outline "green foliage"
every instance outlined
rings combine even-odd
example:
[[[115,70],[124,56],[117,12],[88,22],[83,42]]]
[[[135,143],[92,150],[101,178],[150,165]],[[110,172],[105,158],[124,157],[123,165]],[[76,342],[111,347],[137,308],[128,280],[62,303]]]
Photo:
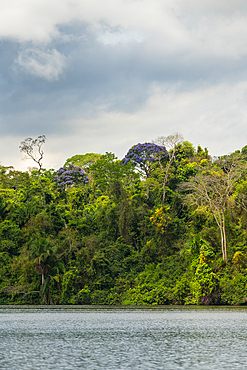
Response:
[[[23,240],[22,237],[20,228],[12,221],[8,220],[4,220],[4,221],[0,223],[0,251],[3,252],[7,252],[11,254],[9,255],[14,255],[19,254],[19,248]]]
[[[193,143],[187,142],[189,141],[184,141],[182,144],[178,145],[177,149],[176,150],[176,160],[180,162],[182,160],[187,160],[191,158],[195,155],[195,149],[192,144]]]
[[[211,267],[206,263],[200,262],[196,270],[194,280],[192,283],[192,299],[187,299],[185,303],[193,303],[207,305],[220,303],[219,284],[219,279],[217,275],[213,271]]]
[[[223,276],[220,281],[221,295],[221,299],[224,304],[230,304],[234,305],[245,304],[247,303],[247,277],[246,272],[242,273],[237,272],[239,273],[232,275],[228,273]]]
[[[98,160],[101,156],[101,154],[95,153],[87,153],[83,155],[75,155],[67,159],[64,165],[64,167],[66,167],[71,164],[75,166],[78,166],[83,168],[87,168],[89,167]]]
[[[158,158],[150,163],[151,169],[147,180],[138,173],[130,162],[123,166],[113,153],[76,155],[68,159],[65,163],[83,167],[90,181],[85,187],[78,182],[60,192],[54,181],[55,170],[39,168],[24,172],[16,171],[11,167],[0,166],[0,304],[118,304],[151,305],[174,304],[247,304],[247,167],[244,147],[242,152],[223,157],[212,163],[207,151],[198,146],[197,151],[190,142],[183,142],[176,147],[174,159],[170,165],[165,186],[166,194],[164,203],[161,207],[164,179],[169,163],[169,158]],[[209,192],[199,199],[192,196],[195,189],[188,188],[188,184],[195,184],[198,179],[207,181]],[[212,197],[216,208],[220,205],[224,208],[219,228],[213,213],[215,208],[204,200],[208,193],[212,195],[217,183],[221,185]],[[222,260],[222,229],[225,235],[227,258]],[[227,193],[227,178],[233,174],[231,190]]]

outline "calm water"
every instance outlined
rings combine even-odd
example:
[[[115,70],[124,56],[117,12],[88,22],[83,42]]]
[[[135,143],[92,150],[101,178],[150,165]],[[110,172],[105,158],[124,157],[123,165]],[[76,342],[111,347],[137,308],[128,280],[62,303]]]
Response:
[[[139,308],[79,307],[75,308],[67,307],[30,307],[14,308],[0,306],[0,369],[26,370],[31,369],[110,369],[163,369],[167,370],[186,369],[206,369],[211,370],[218,369],[247,369],[247,308],[227,307],[216,308],[176,307]]]

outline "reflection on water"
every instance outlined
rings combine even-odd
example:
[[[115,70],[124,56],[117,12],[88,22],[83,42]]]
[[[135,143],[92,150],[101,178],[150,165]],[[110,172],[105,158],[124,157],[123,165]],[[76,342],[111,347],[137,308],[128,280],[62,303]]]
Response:
[[[203,308],[191,307],[122,308],[96,307],[45,307],[40,308],[28,307],[17,308],[0,306],[0,369],[36,369],[107,369],[164,369],[168,370],[185,369],[225,369],[246,369],[247,337],[247,307],[226,307]]]

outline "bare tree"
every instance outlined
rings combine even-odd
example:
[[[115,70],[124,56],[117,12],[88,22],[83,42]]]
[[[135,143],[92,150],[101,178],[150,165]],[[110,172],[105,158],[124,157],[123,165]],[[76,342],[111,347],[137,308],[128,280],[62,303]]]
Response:
[[[199,206],[207,206],[211,211],[220,231],[221,239],[222,256],[224,260],[227,260],[227,247],[226,226],[225,222],[227,209],[229,206],[229,200],[234,191],[235,186],[246,168],[246,165],[238,155],[218,160],[217,166],[213,166],[201,169],[198,175],[190,179],[190,181],[183,183],[179,185],[180,190],[187,192],[185,199],[189,204]]]
[[[39,181],[41,188],[43,199],[44,208],[46,208],[46,204],[45,197],[44,188],[41,179],[40,175],[42,167],[42,160],[44,156],[44,152],[41,146],[45,143],[46,139],[45,135],[41,135],[36,138],[37,139],[27,138],[21,142],[21,144],[19,147],[21,152],[24,152],[26,155],[26,159],[31,158],[38,166],[38,175]]]
[[[166,137],[162,136],[158,137],[155,141],[156,144],[164,146],[168,149],[169,162],[166,168],[165,175],[163,183],[163,189],[162,206],[164,203],[166,194],[166,190],[165,188],[167,181],[170,168],[174,159],[176,150],[178,146],[182,143],[184,139],[182,134],[177,132],[174,133]]]

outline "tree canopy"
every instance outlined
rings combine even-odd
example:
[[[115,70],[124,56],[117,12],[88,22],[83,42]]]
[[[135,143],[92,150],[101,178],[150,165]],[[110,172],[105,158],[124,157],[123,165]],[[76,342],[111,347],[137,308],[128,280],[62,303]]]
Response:
[[[108,152],[104,154],[90,153],[72,156],[66,160],[65,164],[56,170],[42,168],[44,136],[40,136],[36,139],[28,138],[21,143],[20,149],[36,163],[37,167],[25,172],[17,171],[11,166],[0,165],[0,304],[7,304],[182,304],[245,304],[247,295],[247,175],[246,146],[234,153],[213,159],[207,150],[183,140],[182,135],[177,133],[164,137],[160,137],[153,142],[140,143],[130,148],[124,158],[120,160],[112,153]]]

